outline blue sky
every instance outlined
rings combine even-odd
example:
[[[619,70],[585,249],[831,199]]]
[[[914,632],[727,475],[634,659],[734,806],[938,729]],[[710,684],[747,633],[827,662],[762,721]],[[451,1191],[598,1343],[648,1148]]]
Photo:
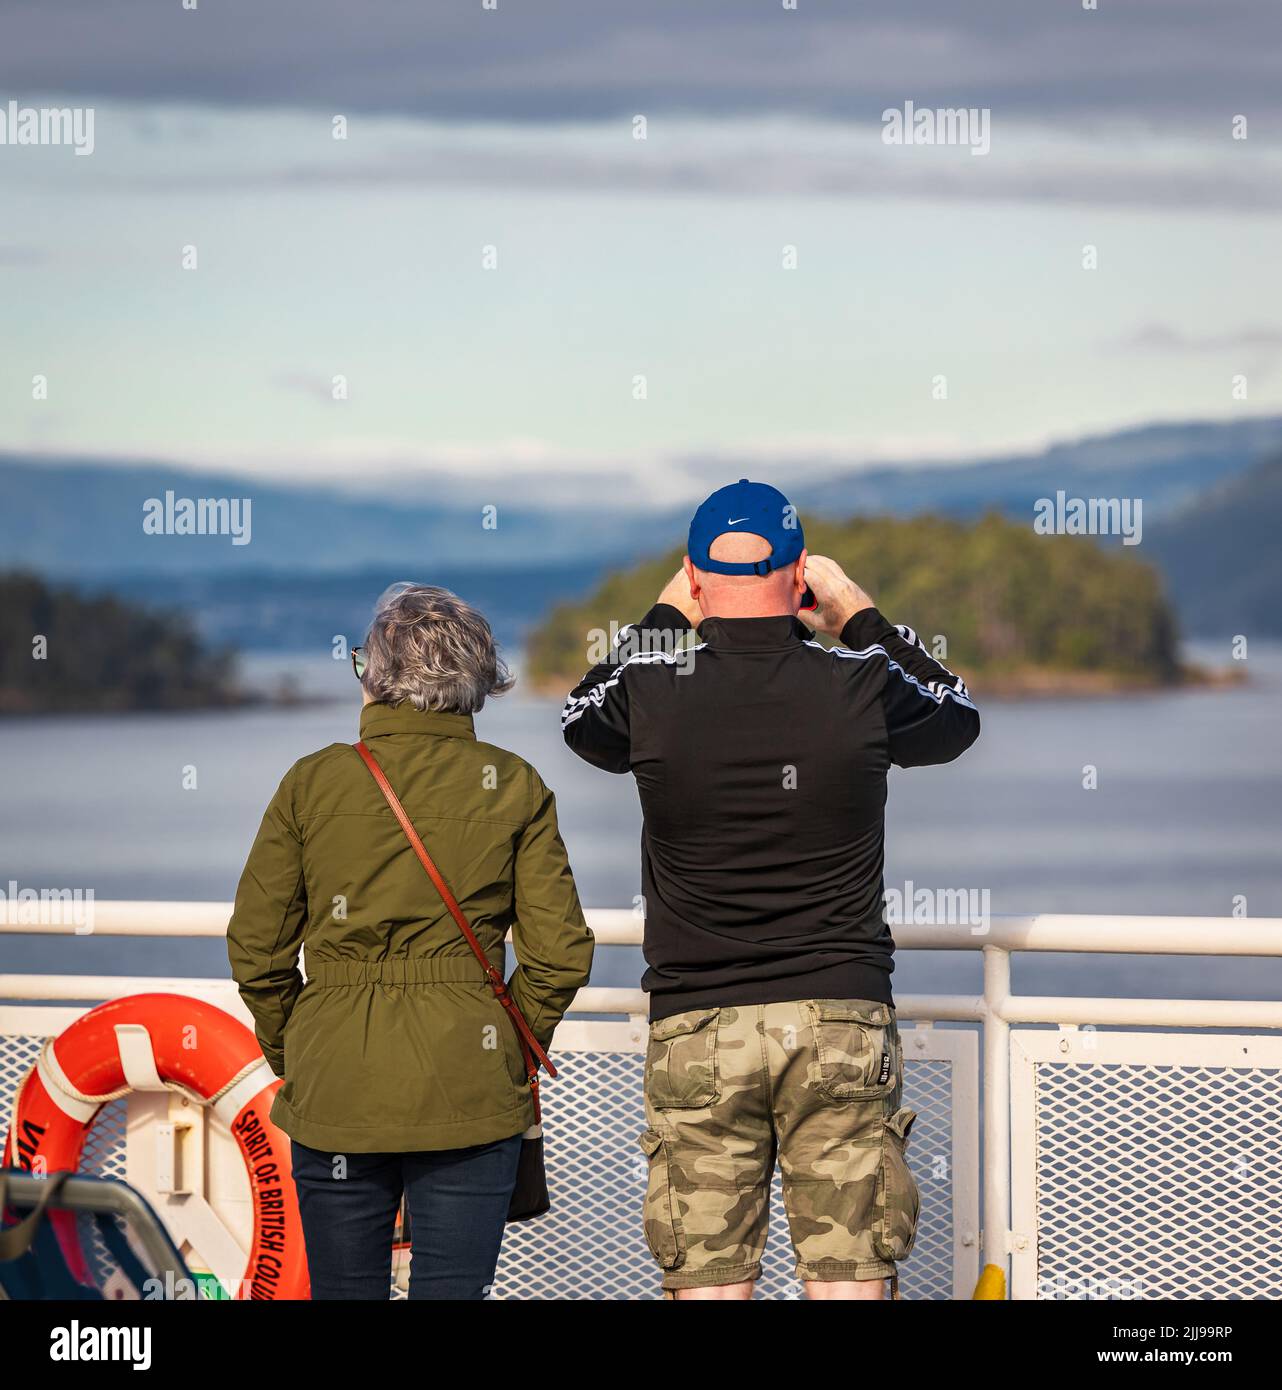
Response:
[[[577,490],[593,478],[662,502],[686,496],[702,477],[765,459],[777,472],[1002,451],[1140,422],[1282,411],[1282,188],[1277,99],[1262,74],[1279,50],[1276,18],[1264,4],[1134,6],[1126,19],[1056,7],[1054,22],[1002,25],[1003,7],[985,3],[958,14],[934,5],[874,23],[822,4],[774,17],[713,4],[700,26],[665,4],[612,26],[632,9],[551,4],[460,21],[375,0],[357,37],[337,6],[313,6],[306,34],[236,4],[176,19],[122,0],[111,27],[76,3],[55,30],[46,8],[0,5],[0,101],[94,106],[95,152],[0,146],[1,449],[165,459],[276,476],[378,483],[390,474]],[[992,150],[883,144],[881,112],[904,103],[991,106]],[[49,400],[30,399],[34,374],[49,375]],[[330,399],[335,374],[347,377],[349,400]],[[181,269],[183,246],[197,247],[199,269]],[[347,117],[348,139],[331,138],[335,112]],[[1099,269],[1081,268],[1085,245],[1098,247]],[[1234,375],[1247,375],[1247,401],[1231,397]],[[1231,138],[1237,114],[1247,115],[1248,139]]]

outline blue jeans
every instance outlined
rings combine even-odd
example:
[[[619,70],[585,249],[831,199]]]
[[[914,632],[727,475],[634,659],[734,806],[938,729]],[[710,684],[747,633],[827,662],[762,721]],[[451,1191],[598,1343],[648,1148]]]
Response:
[[[410,1217],[412,1258],[409,1298],[416,1300],[482,1300],[493,1281],[508,1208],[516,1178],[521,1135],[488,1144],[455,1150],[396,1153],[330,1154],[292,1141],[292,1170],[298,1194],[313,1300],[387,1300],[390,1295],[393,1231],[398,1208],[404,1193]]]

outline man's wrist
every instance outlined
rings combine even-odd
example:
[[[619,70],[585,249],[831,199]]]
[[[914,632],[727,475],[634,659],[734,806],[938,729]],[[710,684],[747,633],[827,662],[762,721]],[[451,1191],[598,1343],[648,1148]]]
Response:
[[[838,629],[838,633],[843,632],[850,622],[861,613],[866,612],[873,608],[872,603],[864,603],[859,605],[853,606],[846,611]]]
[[[853,649],[871,645],[878,641],[889,625],[874,604],[859,609],[851,615],[841,629],[840,637],[843,644]]]

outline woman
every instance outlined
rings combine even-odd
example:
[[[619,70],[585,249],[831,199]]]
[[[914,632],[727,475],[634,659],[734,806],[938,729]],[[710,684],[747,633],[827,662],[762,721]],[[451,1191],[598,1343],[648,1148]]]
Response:
[[[337,743],[297,762],[285,776],[265,815],[240,882],[227,937],[231,966],[266,1058],[283,1081],[271,1117],[290,1137],[314,1299],[385,1299],[389,1296],[393,1225],[404,1193],[412,1224],[411,1299],[481,1298],[492,1282],[523,1135],[533,1120],[533,1100],[516,1031],[356,748]],[[352,654],[365,696],[359,729],[491,961],[503,971],[505,935],[511,928],[518,965],[509,982],[511,995],[543,1047],[590,970],[593,946],[558,829],[553,797],[532,767],[514,754],[475,739],[472,714],[512,685],[484,616],[445,589],[397,584],[379,600],[364,648]],[[307,979],[298,970],[303,945]]]

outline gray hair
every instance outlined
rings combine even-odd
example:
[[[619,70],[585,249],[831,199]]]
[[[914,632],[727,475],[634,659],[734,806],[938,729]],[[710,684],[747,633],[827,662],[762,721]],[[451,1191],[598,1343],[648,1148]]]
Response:
[[[366,664],[361,683],[372,699],[392,705],[407,702],[419,710],[476,713],[489,695],[500,695],[513,687],[514,679],[499,656],[488,620],[478,611],[445,588],[403,582],[391,586],[378,600],[364,646]]]

